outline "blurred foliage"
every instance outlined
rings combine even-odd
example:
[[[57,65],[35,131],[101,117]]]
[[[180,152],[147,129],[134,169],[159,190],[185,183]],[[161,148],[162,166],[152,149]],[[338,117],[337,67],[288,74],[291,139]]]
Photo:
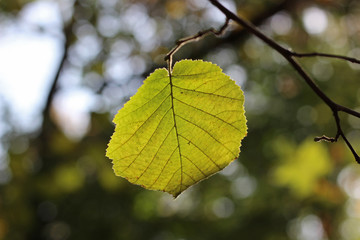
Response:
[[[0,4],[0,12],[7,13],[15,13],[21,10],[24,5],[32,1],[33,0],[15,0],[11,1],[1,1]]]
[[[312,140],[306,140],[298,146],[290,143],[284,139],[280,140],[275,140],[274,143],[277,144],[273,147],[279,152],[279,157],[282,159],[283,163],[278,165],[274,171],[274,179],[277,184],[288,186],[296,196],[300,198],[309,196],[314,193],[315,188],[319,179],[331,172],[332,165],[329,161],[329,155],[324,146],[316,143]]]
[[[360,170],[342,141],[335,144],[310,142],[312,137],[324,134],[335,134],[335,125],[330,111],[277,53],[253,37],[246,34],[234,24],[221,41],[211,37],[182,48],[175,58],[200,58],[216,63],[244,89],[249,132],[243,143],[241,157],[222,172],[187,190],[175,200],[165,193],[148,191],[115,176],[109,159],[105,158],[105,150],[113,128],[111,121],[114,114],[137,89],[145,78],[154,68],[166,65],[162,58],[174,45],[175,41],[209,27],[220,27],[225,18],[205,0],[97,0],[60,0],[55,2],[61,14],[64,32],[55,39],[68,42],[68,49],[50,111],[46,113],[42,127],[31,133],[21,132],[5,113],[0,116],[7,127],[1,141],[5,153],[0,153],[0,239],[152,239],[156,240],[187,239],[336,239],[353,240],[360,239],[359,227],[360,221]],[[296,0],[290,1],[226,0],[227,5],[250,20],[257,19],[260,29],[280,43],[300,52],[318,51],[360,57],[360,2],[356,0]],[[299,60],[324,91],[336,101],[351,108],[357,108],[360,100],[359,83],[359,67],[342,61],[319,58],[310,58]],[[81,89],[91,94],[92,104],[91,111],[75,116],[61,109],[60,101],[70,89]],[[2,0],[0,4],[0,25],[20,24],[23,10],[44,1],[24,1]],[[341,119],[346,133],[359,151],[359,120],[342,114]],[[42,34],[56,30],[56,26],[42,29]]]

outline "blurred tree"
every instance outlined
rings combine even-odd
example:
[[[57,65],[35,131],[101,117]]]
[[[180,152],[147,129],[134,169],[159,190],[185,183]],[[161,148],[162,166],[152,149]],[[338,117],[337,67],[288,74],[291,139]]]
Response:
[[[164,56],[174,45],[175,41],[210,27],[220,27],[226,18],[206,0],[153,0],[149,1],[139,0],[53,1],[62,17],[61,36],[54,37],[62,42],[63,54],[44,105],[42,126],[30,133],[19,131],[15,123],[8,118],[7,111],[11,106],[1,100],[1,120],[7,127],[1,141],[4,154],[0,153],[0,239],[233,239],[336,239],[355,240],[360,238],[360,199],[359,192],[360,170],[343,142],[331,144],[311,142],[309,138],[326,133],[336,133],[332,115],[325,104],[307,87],[280,55],[235,24],[223,38],[217,39],[211,36],[183,48],[175,55],[176,59],[199,58],[216,63],[244,89],[249,131],[244,141],[240,158],[222,172],[189,189],[175,200],[165,193],[147,191],[115,176],[109,160],[105,158],[105,149],[113,129],[111,121],[114,114],[135,92],[147,75],[157,67],[165,67]],[[262,31],[279,43],[301,52],[326,52],[359,57],[360,36],[359,32],[360,2],[355,0],[318,0],[312,1],[296,0],[226,0],[226,6],[260,27]],[[360,96],[357,90],[359,66],[338,60],[319,58],[301,59],[301,64],[316,80],[321,89],[338,102],[352,108],[358,108]],[[3,0],[0,4],[0,25],[21,24],[23,11],[33,4],[41,4],[46,1],[21,1]],[[341,115],[344,132],[356,147],[360,127],[358,119]],[[76,105],[78,95],[85,92],[89,95],[87,111],[75,114],[64,107],[64,100],[71,101],[69,105]],[[57,29],[34,26],[33,30],[52,35]]]

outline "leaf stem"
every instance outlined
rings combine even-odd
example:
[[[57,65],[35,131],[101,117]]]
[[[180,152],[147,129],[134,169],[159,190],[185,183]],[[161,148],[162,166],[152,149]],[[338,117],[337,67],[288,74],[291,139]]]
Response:
[[[171,75],[173,62],[173,55],[182,47],[187,44],[191,42],[197,41],[210,34],[214,34],[216,36],[222,36],[228,26],[230,19],[226,17],[226,20],[222,27],[218,30],[212,28],[202,31],[201,31],[194,35],[184,38],[181,39],[176,42],[176,46],[170,50],[170,52],[165,56],[164,60],[167,61],[168,65],[168,69],[169,75]]]

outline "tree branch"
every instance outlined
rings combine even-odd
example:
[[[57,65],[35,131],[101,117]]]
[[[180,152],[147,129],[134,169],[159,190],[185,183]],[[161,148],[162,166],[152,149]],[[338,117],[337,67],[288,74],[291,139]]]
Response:
[[[55,166],[54,161],[47,161],[48,156],[52,154],[49,153],[49,143],[51,142],[50,138],[52,131],[56,130],[55,124],[51,120],[50,115],[51,105],[53,101],[55,95],[57,91],[59,78],[66,62],[68,54],[69,47],[71,43],[72,29],[75,21],[73,17],[63,28],[64,41],[63,46],[63,53],[56,72],[52,81],[52,83],[46,99],[45,105],[42,113],[43,119],[41,131],[38,137],[36,142],[39,153],[42,159],[42,166],[38,174],[47,172],[51,168]]]
[[[208,54],[209,49],[215,49],[221,47],[221,46],[230,44],[237,43],[244,41],[248,35],[246,30],[242,28],[238,28],[230,32],[224,37],[213,39],[199,46],[195,49],[191,49],[191,52],[189,52],[185,55],[182,55],[181,58],[188,58],[192,59],[201,57]],[[283,0],[271,6],[273,7],[268,7],[262,11],[258,11],[256,15],[252,16],[251,20],[255,25],[259,25],[263,23],[271,17],[277,13],[281,11],[289,11],[296,6],[296,4],[300,2],[303,3],[304,0]],[[155,65],[146,70],[141,76],[145,78],[150,74],[156,69],[164,66],[160,65]],[[109,83],[104,81],[102,89]],[[183,52],[179,54],[183,54]]]
[[[172,70],[173,60],[173,55],[182,47],[187,44],[191,42],[197,41],[210,34],[214,34],[216,36],[221,36],[224,32],[228,25],[230,20],[231,19],[227,18],[223,26],[218,30],[212,28],[202,31],[201,31],[196,34],[192,36],[181,39],[176,42],[176,46],[165,56],[164,60],[168,62],[168,70],[171,75]]]
[[[57,86],[60,75],[62,71],[68,55],[68,52],[70,44],[70,35],[72,34],[72,30],[73,26],[75,20],[73,19],[64,27],[63,31],[64,37],[63,49],[64,49],[61,59],[54,77],[51,85],[50,90],[46,99],[45,106],[43,110],[43,117],[44,119],[48,117],[49,115],[51,104],[55,94],[57,90]]]
[[[337,133],[335,138],[331,138],[324,136],[313,139],[316,141],[324,140],[332,142],[336,142],[340,136],[342,137],[351,151],[354,156],[356,161],[360,164],[360,158],[346,137],[342,130],[339,117],[337,112],[341,111],[360,118],[360,113],[356,111],[343,106],[336,103],[327,96],[315,83],[311,78],[294,58],[295,57],[312,57],[317,56],[340,59],[348,61],[355,63],[360,63],[360,60],[343,56],[334,55],[330,54],[318,53],[312,53],[302,54],[291,51],[281,46],[273,40],[266,36],[251,23],[234,14],[225,7],[217,0],[209,0],[212,4],[220,10],[225,15],[227,19],[231,19],[240,25],[248,31],[263,41],[269,46],[275,50],[279,53],[286,59],[305,81],[307,84],[324,102],[332,110],[336,124],[337,128]]]
[[[355,58],[339,55],[323,53],[316,53],[318,52],[310,53],[303,53],[291,52],[291,53],[293,56],[301,58],[306,57],[320,57],[333,58],[348,61],[352,63],[359,64],[360,64],[360,60]]]

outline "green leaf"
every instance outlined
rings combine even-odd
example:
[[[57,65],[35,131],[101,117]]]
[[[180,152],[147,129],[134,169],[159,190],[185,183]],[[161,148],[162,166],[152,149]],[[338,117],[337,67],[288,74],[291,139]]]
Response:
[[[176,197],[190,186],[221,170],[239,156],[241,141],[247,133],[246,120],[243,107],[244,99],[243,93],[233,80],[226,76],[218,66],[208,62],[185,60],[176,63],[170,77],[166,69],[158,69],[147,78],[137,92],[114,117],[115,131],[109,143],[106,155],[113,160],[113,169],[117,175],[126,178],[129,182],[140,185],[148,189],[165,191]]]

